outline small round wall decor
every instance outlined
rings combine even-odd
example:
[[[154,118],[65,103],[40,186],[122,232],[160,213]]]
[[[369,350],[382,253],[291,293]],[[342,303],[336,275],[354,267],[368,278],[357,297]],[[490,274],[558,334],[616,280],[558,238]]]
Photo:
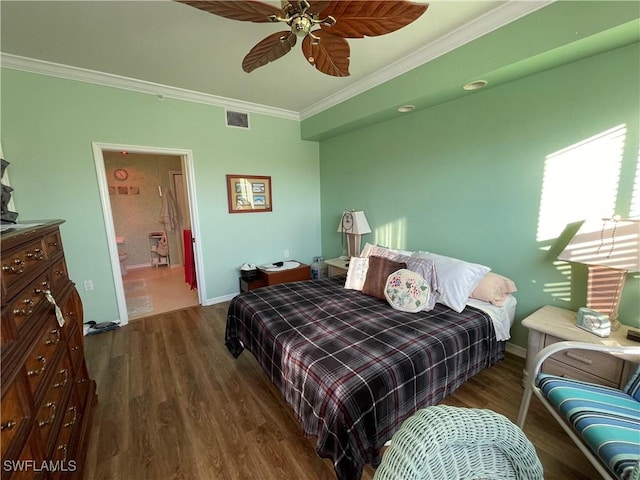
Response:
[[[119,168],[114,170],[114,177],[118,180],[123,181],[127,179],[129,175],[127,171],[125,169]]]

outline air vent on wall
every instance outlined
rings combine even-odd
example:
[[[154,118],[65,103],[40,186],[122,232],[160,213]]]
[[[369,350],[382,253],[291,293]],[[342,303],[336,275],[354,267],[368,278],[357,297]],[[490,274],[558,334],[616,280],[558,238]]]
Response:
[[[228,127],[243,128],[249,129],[249,120],[248,113],[236,112],[226,110],[226,123]]]

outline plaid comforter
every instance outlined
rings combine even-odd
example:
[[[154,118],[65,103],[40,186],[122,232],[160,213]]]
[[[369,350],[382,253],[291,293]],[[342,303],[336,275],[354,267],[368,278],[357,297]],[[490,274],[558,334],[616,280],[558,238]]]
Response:
[[[504,358],[504,342],[496,342],[492,323],[487,314],[469,306],[460,314],[438,304],[431,312],[407,313],[392,309],[385,301],[343,288],[344,276],[325,279],[290,283],[261,288],[241,294],[232,300],[228,312],[225,343],[234,357],[239,357],[245,347],[252,353],[280,391],[301,422],[306,435],[317,437],[316,451],[320,456],[332,459],[338,480],[359,480],[365,464],[379,465],[381,449],[403,422],[417,410],[437,403],[478,372]]]

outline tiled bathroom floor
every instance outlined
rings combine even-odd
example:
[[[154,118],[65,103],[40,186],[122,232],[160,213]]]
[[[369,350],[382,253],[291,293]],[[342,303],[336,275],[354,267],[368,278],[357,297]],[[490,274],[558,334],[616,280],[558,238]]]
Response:
[[[190,290],[189,286],[184,279],[184,269],[180,267],[171,268],[167,267],[145,267],[141,268],[130,268],[126,276],[122,277],[123,281],[129,320],[137,319],[161,313],[198,305],[198,297],[197,290]]]

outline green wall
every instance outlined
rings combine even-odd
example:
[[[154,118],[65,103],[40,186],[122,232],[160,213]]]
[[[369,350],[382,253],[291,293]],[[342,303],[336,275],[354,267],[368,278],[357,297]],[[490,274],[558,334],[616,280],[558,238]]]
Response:
[[[320,254],[320,208],[319,155],[317,143],[300,140],[299,121],[256,114],[250,116],[250,130],[226,128],[224,108],[167,98],[163,102],[153,95],[18,71],[4,68],[1,76],[2,134],[3,157],[11,163],[8,170],[19,220],[63,218],[62,232],[70,276],[80,287],[87,278],[94,281],[95,291],[85,292],[79,287],[87,320],[108,321],[118,319],[115,293],[92,146],[94,142],[193,150],[196,206],[200,226],[207,304],[238,293],[238,268],[244,261],[258,264],[281,260],[286,249],[293,258],[310,264],[313,256]],[[228,173],[272,176],[273,213],[228,214],[226,177]]]
[[[321,142],[322,245],[325,258],[341,253],[340,235],[336,233],[341,211],[348,209],[364,210],[374,233],[365,236],[363,241],[412,250],[426,250],[488,265],[496,272],[512,278],[518,286],[518,304],[511,342],[526,347],[527,330],[520,326],[521,319],[546,303],[575,309],[585,303],[584,271],[573,271],[573,286],[566,295],[555,296],[555,287],[568,281],[554,264],[555,258],[546,251],[550,244],[537,242],[536,235],[545,156],[623,123],[628,127],[622,168],[617,213],[628,214],[639,148],[640,110],[639,91],[640,49],[637,43],[496,87],[479,91],[469,96]],[[629,275],[620,312],[622,323],[640,325],[640,277]]]

